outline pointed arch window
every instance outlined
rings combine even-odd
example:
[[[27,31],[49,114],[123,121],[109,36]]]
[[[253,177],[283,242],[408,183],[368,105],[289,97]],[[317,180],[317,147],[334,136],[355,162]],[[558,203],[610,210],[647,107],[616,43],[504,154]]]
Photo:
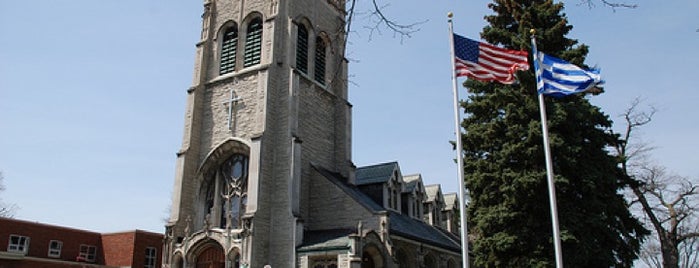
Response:
[[[225,215],[227,219],[223,222],[227,223],[226,227],[229,227],[233,229],[238,229],[242,227],[242,218],[245,212],[247,201],[247,189],[248,167],[248,157],[241,154],[235,154],[222,165],[221,172],[222,173],[225,185],[223,186],[225,199],[224,208]]]
[[[308,41],[309,37],[308,30],[304,24],[298,24],[297,36],[296,57],[296,69],[303,73],[306,74],[308,73]]]
[[[210,174],[204,189],[205,191],[203,198],[204,205],[206,215],[202,219],[205,228],[217,227],[222,228],[239,229],[243,227],[242,222],[247,206],[247,188],[249,161],[247,155],[238,153],[233,155],[213,170]]]
[[[318,36],[315,43],[316,44],[315,51],[315,60],[314,78],[319,84],[325,85],[326,53],[326,42],[322,37]]]
[[[238,32],[236,26],[232,26],[225,31],[223,37],[221,45],[220,65],[219,72],[220,75],[226,74],[234,71],[236,63],[236,56],[238,40]]]
[[[254,18],[248,25],[246,33],[245,49],[244,56],[244,67],[252,66],[260,63],[261,55],[262,31],[262,20],[259,18]]]

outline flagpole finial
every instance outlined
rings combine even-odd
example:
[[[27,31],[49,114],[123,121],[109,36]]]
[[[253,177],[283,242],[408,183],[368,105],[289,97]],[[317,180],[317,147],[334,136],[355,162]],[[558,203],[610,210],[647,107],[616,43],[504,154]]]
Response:
[[[448,12],[447,16],[450,20],[453,16],[453,13],[452,12]]]

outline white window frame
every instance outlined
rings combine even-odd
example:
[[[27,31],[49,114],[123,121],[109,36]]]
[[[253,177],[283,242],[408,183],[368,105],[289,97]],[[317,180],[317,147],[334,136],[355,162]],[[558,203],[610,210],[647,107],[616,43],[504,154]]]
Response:
[[[90,262],[95,262],[97,249],[96,246],[92,245],[81,244],[78,258],[80,258],[85,261]]]
[[[145,253],[145,257],[144,268],[155,268],[156,266],[157,253],[157,249],[154,247],[146,247]]]
[[[62,241],[56,240],[50,240],[48,248],[48,255],[49,257],[60,258],[62,249]]]
[[[7,250],[8,252],[21,253],[26,255],[28,253],[30,241],[30,237],[19,235],[11,234],[9,237],[8,245]],[[16,242],[14,241],[12,240],[16,240]]]

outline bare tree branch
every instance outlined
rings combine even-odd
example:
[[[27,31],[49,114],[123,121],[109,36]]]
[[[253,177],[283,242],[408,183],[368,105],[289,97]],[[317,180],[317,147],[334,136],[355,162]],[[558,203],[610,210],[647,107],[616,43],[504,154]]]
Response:
[[[2,200],[0,197],[0,217],[6,218],[10,218],[14,217],[14,213],[18,208],[16,204],[10,204],[2,202]],[[0,193],[7,189],[5,188],[4,184],[4,177],[1,171],[0,173]]]
[[[605,0],[600,0],[601,3],[605,6],[610,7],[615,10],[617,8],[636,8],[639,6],[636,4],[632,4],[616,2]],[[582,3],[587,5],[588,7],[592,8],[596,6],[595,1],[591,0],[582,0]]]
[[[420,21],[406,24],[400,23],[390,18],[384,12],[385,9],[390,6],[389,4],[381,5],[376,0],[372,0],[372,5],[367,13],[365,17],[369,20],[370,25],[363,27],[369,30],[369,39],[371,40],[374,34],[382,34],[382,29],[387,29],[392,32],[394,36],[399,36],[402,43],[405,38],[410,38],[414,33],[419,31],[421,25],[427,22],[427,20]],[[350,25],[349,25],[355,14],[361,14],[356,11],[356,4],[357,0],[350,0],[350,8],[348,11],[348,30]]]
[[[662,267],[679,267],[681,261],[685,264],[689,262],[696,263],[698,253],[694,251],[688,252],[684,249],[688,243],[695,244],[699,238],[699,228],[696,223],[699,218],[699,206],[697,198],[699,186],[686,178],[668,173],[664,167],[652,164],[642,158],[651,150],[645,143],[632,142],[636,131],[641,127],[650,123],[657,110],[653,108],[645,109],[639,109],[641,99],[634,99],[630,106],[622,115],[626,123],[626,127],[620,137],[615,149],[626,181],[634,195],[629,204],[640,206],[648,223],[652,226],[659,243],[659,251],[654,248],[657,244],[648,243],[644,246],[643,259],[650,266],[660,267],[658,258],[654,258],[648,254],[654,252],[662,256]]]

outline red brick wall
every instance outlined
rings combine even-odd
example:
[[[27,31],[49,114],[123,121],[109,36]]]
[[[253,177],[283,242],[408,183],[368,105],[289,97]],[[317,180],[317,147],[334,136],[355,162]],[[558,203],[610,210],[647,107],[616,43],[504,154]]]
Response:
[[[156,249],[156,263],[155,267],[161,267],[161,256],[163,235],[139,230],[121,233],[107,234],[102,234],[102,239],[104,251],[105,264],[111,266],[119,266],[144,267],[145,263],[145,255],[147,247],[152,247]]]
[[[131,266],[133,260],[135,233],[133,232],[124,233],[102,234],[102,239],[104,251],[105,264],[112,266]],[[132,266],[135,267],[143,267],[141,266]]]
[[[0,258],[0,268],[15,268],[36,267],[55,268],[64,267],[69,268],[76,267],[144,267],[146,248],[152,247],[156,249],[156,268],[161,266],[163,235],[139,230],[117,233],[105,234],[38,223],[13,219],[0,218],[0,252],[6,252],[9,242],[10,235],[17,235],[30,237],[29,250],[25,258],[18,260]],[[96,261],[90,264],[75,262],[82,244],[95,246],[97,250]],[[49,243],[52,239],[63,242],[60,258],[48,257]]]
[[[101,245],[101,234],[99,233],[56,226],[26,221],[4,218],[0,218],[0,251],[7,251],[10,235],[18,235],[25,236],[30,238],[29,249],[27,256],[69,261],[75,261],[79,253],[81,244],[96,246],[97,250],[95,263],[100,264],[104,264],[103,252]],[[60,257],[56,258],[48,257],[49,240],[58,240],[63,243]]]
[[[131,267],[144,267],[145,263],[145,253],[147,247],[152,247],[156,249],[156,258],[155,267],[161,267],[162,251],[163,240],[164,236],[161,234],[154,233],[137,230],[136,233],[136,239],[134,251],[133,255],[134,259],[133,266]]]

